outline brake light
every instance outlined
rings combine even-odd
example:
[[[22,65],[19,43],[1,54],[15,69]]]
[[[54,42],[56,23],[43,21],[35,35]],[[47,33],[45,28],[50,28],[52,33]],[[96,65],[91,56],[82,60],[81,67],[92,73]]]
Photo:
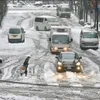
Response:
[[[21,37],[22,39],[22,34]]]

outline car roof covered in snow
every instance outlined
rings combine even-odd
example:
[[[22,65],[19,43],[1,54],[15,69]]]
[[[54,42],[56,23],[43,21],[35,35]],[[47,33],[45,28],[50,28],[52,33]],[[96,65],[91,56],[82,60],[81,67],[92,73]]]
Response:
[[[64,6],[68,7],[67,6],[69,7],[69,3],[65,4],[64,3],[60,4],[57,4],[57,6],[63,7],[61,6],[66,7]]]
[[[18,28],[19,29],[23,27],[20,26],[15,26],[8,28],[11,29],[17,29]]]
[[[58,29],[64,29],[68,28],[71,29],[71,27],[69,26],[65,26],[61,25],[63,26],[59,25],[61,26],[51,26],[51,29],[55,28],[56,29],[60,28]]]
[[[57,18],[55,16],[43,15],[41,16],[36,16],[39,18]]]
[[[90,29],[86,28],[88,29],[85,28],[81,30],[83,31],[81,32],[97,32],[97,31],[93,29]]]

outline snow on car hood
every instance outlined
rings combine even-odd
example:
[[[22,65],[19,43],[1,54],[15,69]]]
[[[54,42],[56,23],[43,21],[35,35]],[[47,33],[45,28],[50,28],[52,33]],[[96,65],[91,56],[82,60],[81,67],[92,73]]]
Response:
[[[74,61],[74,59],[70,59],[72,60],[68,59],[66,60],[62,59],[63,64],[70,65],[72,65]]]
[[[82,38],[82,41],[85,42],[97,42],[99,40],[96,38]]]

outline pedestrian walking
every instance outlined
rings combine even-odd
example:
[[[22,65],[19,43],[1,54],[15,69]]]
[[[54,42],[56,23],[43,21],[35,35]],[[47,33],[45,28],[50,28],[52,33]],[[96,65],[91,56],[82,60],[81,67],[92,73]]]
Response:
[[[25,76],[27,76],[27,70],[29,63],[30,56],[27,56],[27,57],[24,62],[23,64]],[[24,73],[21,73],[21,77],[22,75]]]

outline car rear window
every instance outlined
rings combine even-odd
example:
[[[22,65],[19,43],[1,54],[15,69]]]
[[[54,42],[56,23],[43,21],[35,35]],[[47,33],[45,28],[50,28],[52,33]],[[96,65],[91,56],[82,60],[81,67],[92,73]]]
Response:
[[[43,18],[35,18],[35,22],[43,22]]]
[[[10,28],[9,33],[14,34],[19,34],[20,33],[20,29],[11,29]]]

